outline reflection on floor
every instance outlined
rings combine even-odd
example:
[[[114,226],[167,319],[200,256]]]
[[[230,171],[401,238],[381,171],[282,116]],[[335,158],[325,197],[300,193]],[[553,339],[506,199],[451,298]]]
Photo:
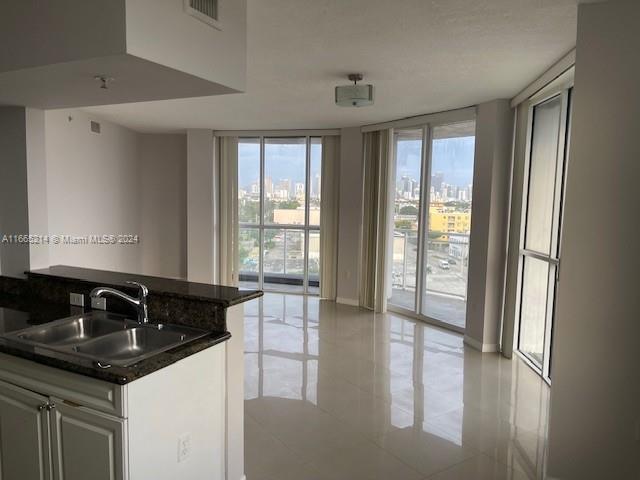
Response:
[[[481,354],[463,345],[461,336],[391,314],[379,315],[315,298],[294,295],[266,294],[264,298],[246,304],[245,337],[246,360],[245,411],[246,474],[248,480],[272,480],[465,479],[541,479],[545,454],[549,388],[522,361],[505,359],[496,354]]]
[[[463,328],[465,327],[466,305],[466,300],[460,297],[441,293],[428,291],[423,300],[424,310],[424,314],[429,317],[451,325]],[[394,288],[389,303],[412,311],[415,309],[415,290]]]

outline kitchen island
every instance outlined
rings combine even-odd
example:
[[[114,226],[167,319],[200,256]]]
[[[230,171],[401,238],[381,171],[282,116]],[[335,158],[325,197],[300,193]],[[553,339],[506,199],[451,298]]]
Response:
[[[0,278],[0,392],[0,411],[3,478],[42,478],[189,479],[208,478],[240,480],[244,478],[243,399],[243,302],[262,296],[261,292],[161,278],[60,266],[28,273],[27,281]],[[49,331],[62,317],[64,325],[126,325],[124,334],[168,329],[202,332],[192,341],[129,364],[110,364],[88,355],[76,355],[74,348],[64,345],[53,348],[38,344],[38,332]],[[108,298],[106,312],[79,306],[69,306],[69,295],[73,293],[88,301],[88,293],[98,285],[130,292],[132,288],[124,282],[135,280],[148,286],[149,326],[135,325],[128,305]],[[101,341],[90,339],[85,345]]]

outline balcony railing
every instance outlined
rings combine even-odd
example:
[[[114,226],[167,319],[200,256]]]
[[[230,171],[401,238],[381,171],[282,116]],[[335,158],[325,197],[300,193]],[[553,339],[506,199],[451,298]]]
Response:
[[[427,240],[426,265],[426,292],[442,294],[454,296],[466,300],[469,242],[469,234],[449,233],[451,234],[443,234],[447,239],[431,239]],[[397,290],[415,292],[416,285],[418,250],[418,232],[415,230],[394,228],[392,252],[392,289]]]

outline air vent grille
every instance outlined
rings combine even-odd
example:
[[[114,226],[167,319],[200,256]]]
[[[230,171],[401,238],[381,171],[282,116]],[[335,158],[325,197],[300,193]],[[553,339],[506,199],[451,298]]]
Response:
[[[218,0],[185,0],[185,6],[187,7],[187,11],[196,17],[209,23],[216,24],[219,19]]]

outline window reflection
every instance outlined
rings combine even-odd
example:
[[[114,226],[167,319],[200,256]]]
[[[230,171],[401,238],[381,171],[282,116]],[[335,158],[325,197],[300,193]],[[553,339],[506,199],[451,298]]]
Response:
[[[343,307],[311,297],[267,293],[262,299],[245,304],[246,399],[257,401],[263,398],[303,402],[331,415],[366,436],[378,438],[390,452],[402,459],[411,453],[401,448],[409,444],[429,458],[444,448],[453,455],[464,455],[470,450],[499,456],[502,462],[524,472],[531,478],[541,478],[545,457],[548,386],[519,360],[511,361],[492,354],[483,354],[464,348],[461,335],[391,314],[377,315],[353,310],[345,317]]]

